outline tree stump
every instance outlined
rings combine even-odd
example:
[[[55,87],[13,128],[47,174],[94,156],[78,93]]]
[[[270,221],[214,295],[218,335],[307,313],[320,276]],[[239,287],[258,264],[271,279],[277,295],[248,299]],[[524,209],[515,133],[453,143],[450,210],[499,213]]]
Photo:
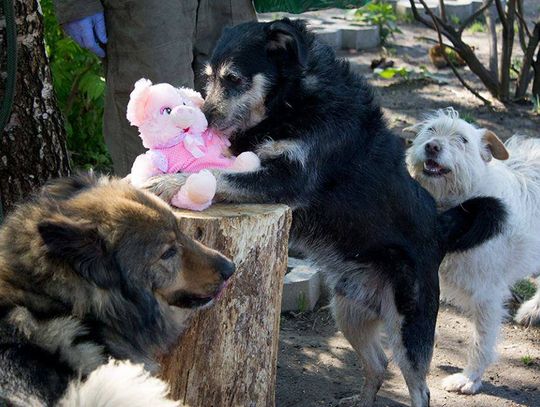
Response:
[[[178,211],[182,221],[182,227],[186,234],[219,251],[233,260],[236,265],[236,271],[222,297],[214,306],[198,313],[174,350],[162,362],[162,375],[170,384],[172,398],[183,401],[188,407],[275,406],[275,382],[279,332],[280,310],[284,275],[287,264],[288,237],[291,220],[291,211],[285,205],[216,205],[203,212]]]

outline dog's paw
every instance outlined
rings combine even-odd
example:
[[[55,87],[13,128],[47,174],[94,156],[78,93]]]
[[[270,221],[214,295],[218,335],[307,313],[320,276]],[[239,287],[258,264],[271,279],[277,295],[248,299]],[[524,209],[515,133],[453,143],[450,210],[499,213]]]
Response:
[[[462,373],[458,373],[447,377],[443,380],[442,384],[444,389],[448,391],[454,392],[458,392],[464,394],[473,394],[477,393],[480,389],[482,385],[480,378],[476,379],[472,379],[468,377]]]
[[[176,173],[174,174],[164,174],[152,177],[143,183],[139,188],[145,189],[153,193],[165,201],[169,203],[173,197],[173,196],[177,194],[185,183],[190,174],[188,173]]]
[[[524,303],[523,303],[516,314],[515,319],[514,317],[515,322],[525,326],[540,325],[540,303],[539,298],[535,297]]]
[[[356,396],[347,397],[340,400],[337,406],[340,407],[372,407],[374,403],[374,400],[366,400],[366,398],[361,396],[362,395],[354,395]]]

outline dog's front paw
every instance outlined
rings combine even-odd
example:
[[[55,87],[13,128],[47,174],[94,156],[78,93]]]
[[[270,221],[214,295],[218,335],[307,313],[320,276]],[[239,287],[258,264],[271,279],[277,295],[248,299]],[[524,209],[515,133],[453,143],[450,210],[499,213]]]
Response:
[[[464,394],[473,394],[477,393],[480,389],[482,385],[480,378],[472,379],[468,377],[462,373],[458,373],[447,377],[443,380],[442,384],[444,389],[448,391],[454,392],[458,392]]]
[[[176,173],[174,174],[166,174],[155,176],[149,179],[141,185],[141,188],[145,189],[153,193],[168,203],[170,203],[172,199],[180,190],[185,183],[190,174],[186,173]]]

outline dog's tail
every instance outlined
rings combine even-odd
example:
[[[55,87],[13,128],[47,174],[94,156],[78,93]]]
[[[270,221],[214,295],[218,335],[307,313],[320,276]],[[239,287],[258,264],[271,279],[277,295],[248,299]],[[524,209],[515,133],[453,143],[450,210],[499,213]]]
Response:
[[[491,197],[479,197],[468,200],[440,214],[438,220],[440,231],[441,242],[446,252],[458,252],[467,250],[473,248],[494,237],[499,234],[502,230],[507,218],[507,213],[505,205],[498,199]]]
[[[182,403],[168,399],[169,390],[166,383],[159,379],[151,376],[141,365],[136,365],[126,361],[119,361],[111,360],[108,364],[103,365],[91,373],[83,383],[77,380],[71,382],[66,392],[55,407],[183,407]]]

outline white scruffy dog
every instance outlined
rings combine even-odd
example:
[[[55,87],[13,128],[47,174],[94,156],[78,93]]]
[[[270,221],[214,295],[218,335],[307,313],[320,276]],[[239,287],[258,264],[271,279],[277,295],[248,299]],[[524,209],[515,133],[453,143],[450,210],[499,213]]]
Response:
[[[468,353],[467,364],[462,373],[454,374],[444,379],[443,385],[446,390],[469,394],[477,393],[481,387],[481,378],[486,367],[495,360],[497,338],[505,312],[504,303],[510,294],[510,289],[517,280],[540,272],[540,139],[530,139],[514,136],[505,145],[489,130],[479,129],[459,118],[459,114],[452,107],[437,112],[412,128],[418,135],[407,152],[407,165],[414,178],[434,196],[441,210],[455,206],[470,198],[481,196],[491,196],[501,198],[508,210],[505,226],[499,235],[474,249],[446,256],[440,268],[441,295],[443,299],[449,301],[462,308],[472,319],[474,330]],[[523,305],[517,315],[518,321],[529,324],[540,321],[540,293]]]

